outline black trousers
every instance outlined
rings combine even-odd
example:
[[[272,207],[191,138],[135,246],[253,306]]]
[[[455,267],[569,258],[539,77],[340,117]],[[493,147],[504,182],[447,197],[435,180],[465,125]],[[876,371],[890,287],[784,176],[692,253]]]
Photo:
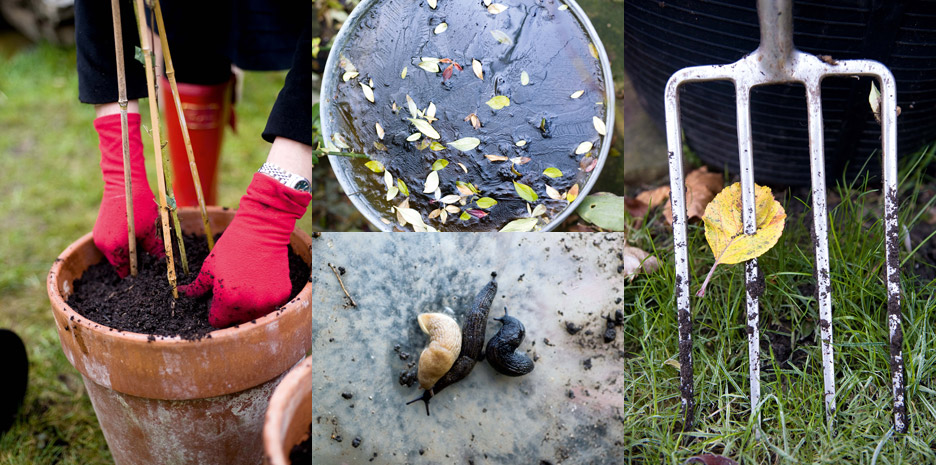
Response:
[[[223,83],[230,79],[230,68],[232,63],[245,70],[290,70],[274,105],[262,135],[269,142],[279,135],[309,145],[313,144],[312,113],[313,98],[312,73],[321,69],[325,58],[323,53],[317,61],[311,57],[311,41],[317,25],[311,2],[255,0],[201,0],[194,2],[160,1],[176,76],[179,82],[206,85]],[[92,104],[112,103],[117,101],[117,76],[113,25],[110,2],[105,0],[77,0],[75,6],[75,20],[80,102]],[[140,43],[133,1],[121,0],[120,9],[128,100],[148,97],[144,65],[134,58]],[[151,22],[151,12],[147,11],[147,22]]]

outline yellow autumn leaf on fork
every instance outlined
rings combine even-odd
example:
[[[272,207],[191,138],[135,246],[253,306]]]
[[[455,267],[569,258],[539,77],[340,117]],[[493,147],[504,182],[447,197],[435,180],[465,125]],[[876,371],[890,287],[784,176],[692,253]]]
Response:
[[[722,190],[706,208],[702,218],[705,226],[705,237],[711,248],[716,261],[697,295],[703,296],[708,282],[715,268],[720,264],[735,264],[758,257],[773,247],[777,242],[783,231],[786,215],[782,205],[775,199],[769,187],[755,185],[756,232],[752,235],[745,234],[742,217],[741,183],[736,183]]]

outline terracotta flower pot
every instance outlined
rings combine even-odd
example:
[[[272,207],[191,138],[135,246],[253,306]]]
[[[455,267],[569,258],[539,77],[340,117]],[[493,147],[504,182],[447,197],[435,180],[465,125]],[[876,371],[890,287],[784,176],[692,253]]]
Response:
[[[268,465],[290,465],[289,456],[290,450],[308,437],[310,423],[316,415],[317,405],[314,394],[315,384],[308,381],[313,372],[312,360],[305,360],[290,371],[275,390],[270,400],[263,427],[264,463]]]
[[[262,459],[261,427],[269,398],[282,376],[303,357],[310,346],[312,337],[310,298],[313,289],[307,285],[297,297],[280,309],[251,323],[212,332],[210,336],[196,341],[119,331],[87,320],[65,304],[75,281],[90,266],[104,258],[95,246],[89,233],[68,247],[55,262],[48,277],[48,291],[63,351],[68,359],[82,375],[107,443],[117,464],[259,464]],[[306,262],[311,262],[310,237],[297,229],[292,235],[291,246]],[[201,221],[196,210],[180,210],[179,215],[185,233],[202,232]],[[233,211],[213,208],[208,210],[214,232],[223,230],[235,216]]]

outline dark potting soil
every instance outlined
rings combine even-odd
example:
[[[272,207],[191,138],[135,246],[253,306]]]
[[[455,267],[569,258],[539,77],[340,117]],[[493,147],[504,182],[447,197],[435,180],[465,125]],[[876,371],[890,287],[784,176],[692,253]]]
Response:
[[[157,259],[145,253],[139,253],[138,276],[121,279],[110,264],[105,260],[88,268],[81,277],[74,282],[74,291],[67,302],[75,311],[90,320],[116,330],[169,337],[176,336],[189,340],[200,339],[215,329],[208,323],[208,312],[211,300],[210,292],[201,298],[189,298],[180,294],[179,299],[174,299],[167,279],[165,259]],[[183,276],[177,250],[174,254],[179,285],[186,284],[194,280],[208,253],[207,242],[200,236],[188,235],[183,238],[191,272]],[[299,293],[308,281],[310,267],[290,248],[289,253],[290,278],[292,285],[290,299]]]

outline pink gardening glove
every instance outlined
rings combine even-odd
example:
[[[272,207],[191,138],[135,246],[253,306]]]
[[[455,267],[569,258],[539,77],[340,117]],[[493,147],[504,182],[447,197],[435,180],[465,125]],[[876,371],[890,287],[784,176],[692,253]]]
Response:
[[[120,277],[129,275],[129,266],[128,237],[120,114],[99,117],[93,121],[99,136],[101,156],[100,164],[104,182],[103,195],[98,215],[93,230],[93,239],[95,244],[113,266]],[[159,258],[163,257],[165,253],[163,243],[157,234],[158,208],[147,179],[140,128],[140,114],[132,113],[128,115],[129,150],[131,170],[131,183],[133,202],[135,234],[144,251]]]
[[[304,213],[311,199],[311,194],[287,187],[266,174],[256,173],[231,224],[227,228],[204,263],[195,281],[179,288],[187,296],[198,297],[212,290],[213,298],[209,312],[209,321],[212,326],[220,328],[253,320],[270,312],[287,301],[291,292],[291,285],[289,277],[288,248],[295,223]]]

